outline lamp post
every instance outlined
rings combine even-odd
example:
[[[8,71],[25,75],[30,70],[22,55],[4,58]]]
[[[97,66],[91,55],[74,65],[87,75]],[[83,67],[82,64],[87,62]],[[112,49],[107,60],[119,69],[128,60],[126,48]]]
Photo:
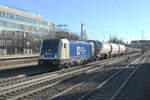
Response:
[[[141,42],[142,47],[141,45],[142,51],[142,55],[144,51],[143,50],[143,37],[144,31],[143,30],[141,31],[142,35],[142,44]]]

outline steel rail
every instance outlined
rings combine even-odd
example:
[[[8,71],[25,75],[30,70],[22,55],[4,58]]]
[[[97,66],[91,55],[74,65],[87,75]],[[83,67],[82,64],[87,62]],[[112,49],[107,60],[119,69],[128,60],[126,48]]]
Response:
[[[146,56],[142,61],[135,69],[136,70],[133,70],[131,74],[129,76],[120,87],[113,95],[110,100],[114,100],[121,92],[126,86],[127,84],[131,79],[137,70],[138,70],[142,63],[144,63],[144,62],[146,58]],[[148,55],[147,54],[147,56],[148,56]]]
[[[96,93],[94,92],[96,92],[106,84],[112,80],[114,78],[120,73],[129,67],[130,67],[130,65],[135,63],[141,60],[142,57],[146,55],[142,55],[142,56],[138,58],[132,62],[122,69],[118,71],[114,74],[108,78],[103,82],[99,84],[96,88],[94,88],[90,91],[79,98],[78,100],[87,100],[88,97],[94,94]]]
[[[18,78],[18,76],[11,78],[5,79],[1,79],[0,82],[2,84],[4,83],[4,85],[6,85],[11,84],[8,82],[12,82],[13,84],[13,81],[17,80],[19,84],[21,81],[18,80],[20,79],[24,81],[22,82],[26,81],[23,79],[27,77],[24,75],[20,75]],[[102,61],[94,62],[83,66],[79,66],[73,67],[72,70],[77,69],[84,67],[86,67],[98,64],[102,65],[103,64],[107,63],[108,62],[112,62],[110,61],[116,58],[110,58],[112,59],[107,59]],[[29,80],[41,77],[53,74],[58,73],[60,73],[71,70],[71,69],[64,69],[66,70],[55,71],[57,72],[52,72],[40,75],[39,75],[29,78],[26,79]],[[123,58],[122,56],[120,59]],[[15,84],[17,83],[15,82],[14,82]],[[134,54],[133,56],[135,56]],[[27,76],[29,76],[28,74]],[[1,86],[2,86],[1,84],[0,87]]]
[[[75,74],[76,72],[76,74],[82,71],[88,70],[90,67],[90,69],[94,67],[92,66],[88,67],[83,68],[85,67],[81,68],[83,69],[75,70],[75,71],[63,74],[54,76],[53,77],[47,76],[48,77],[44,76],[44,79],[42,76],[41,79],[37,78],[39,79],[36,78],[33,82],[33,80],[29,80],[26,82],[20,83],[13,85],[1,88],[0,90],[1,92],[0,91],[1,96],[5,95],[6,94],[10,94],[14,92],[14,91],[18,91],[24,88],[24,89],[30,87],[41,84],[45,82],[47,82],[54,79],[59,78],[66,76],[69,76],[69,74],[71,78],[71,74]],[[28,94],[26,92],[25,95],[22,94],[22,95],[14,97],[16,98],[20,98],[20,96],[25,96],[26,95]],[[32,90],[35,92],[36,89]],[[104,62],[107,64],[108,64],[108,62]],[[110,63],[114,63],[116,62],[112,62]],[[116,63],[118,60],[117,58],[117,60]],[[30,93],[32,92],[31,90]],[[123,61],[123,58],[122,59]]]

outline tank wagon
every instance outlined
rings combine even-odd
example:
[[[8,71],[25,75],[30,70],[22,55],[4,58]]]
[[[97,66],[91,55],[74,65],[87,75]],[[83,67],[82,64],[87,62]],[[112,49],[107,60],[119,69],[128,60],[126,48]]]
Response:
[[[117,54],[121,55],[124,55],[126,51],[126,47],[123,45],[118,44],[119,48],[119,53]]]
[[[111,56],[115,56],[118,55],[119,51],[119,46],[117,44],[111,43],[110,44],[112,49],[111,50]]]
[[[100,59],[110,57],[112,50],[110,43],[105,43],[98,41],[92,41],[94,40],[90,41],[93,42],[95,46],[95,55],[97,59]]]
[[[52,68],[52,66],[55,68],[64,68],[69,67],[74,65],[83,64],[85,64],[94,61],[104,58],[106,58],[119,55],[123,55],[125,51],[125,47],[124,45],[120,45],[111,43],[105,43],[98,41],[90,40],[92,41],[82,41],[76,40],[76,41],[64,39],[47,39],[43,40],[40,52],[40,57],[38,61],[38,64],[41,65],[51,65]]]

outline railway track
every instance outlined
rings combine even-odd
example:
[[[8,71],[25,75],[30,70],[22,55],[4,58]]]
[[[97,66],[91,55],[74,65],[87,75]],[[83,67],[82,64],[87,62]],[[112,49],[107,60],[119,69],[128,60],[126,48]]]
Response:
[[[9,57],[3,57],[3,55],[1,59],[0,57],[0,71],[3,70],[12,69],[22,67],[27,67],[33,65],[37,65],[38,57],[38,55],[30,55],[26,56],[9,56],[11,57],[7,56]]]
[[[0,71],[5,70],[14,69],[26,67],[35,66],[37,65],[38,57],[39,56],[32,56],[28,57],[16,58],[8,58],[0,59]],[[132,54],[133,52],[129,52],[129,55]],[[138,53],[138,51],[135,51],[134,53]]]
[[[14,80],[15,77],[18,76],[20,77],[21,75],[24,76],[22,75],[30,76],[34,74],[36,74],[40,73],[40,70],[43,74],[44,73],[43,69],[40,69],[44,67],[37,66],[39,65],[36,64],[32,64],[34,65],[30,64],[28,65],[21,65],[23,66],[18,65],[18,68],[7,69],[7,66],[5,70],[0,70],[0,77],[1,79],[7,77],[8,77],[8,78],[8,79],[12,79],[13,78],[9,78],[10,77],[13,77]],[[92,64],[100,63],[106,61],[108,61],[112,59],[117,59],[117,57],[115,58],[111,58],[99,61],[91,63]],[[136,53],[133,55],[137,55],[140,53]],[[49,69],[45,66],[44,68],[45,68]],[[39,69],[39,71],[35,71],[38,69]],[[75,67],[73,68],[77,68],[79,67]]]
[[[19,59],[17,60],[21,59],[25,59],[34,58],[38,58],[38,55],[30,55],[32,56],[29,55],[27,56],[12,56],[8,57],[10,56],[6,57],[8,56],[5,57],[1,56],[0,61],[3,61],[10,60],[8,61],[15,60]]]
[[[38,58],[36,57],[31,57],[29,58],[23,58],[19,59],[7,60],[0,60],[0,64],[3,64],[16,62],[21,62],[31,60],[38,60]]]
[[[50,69],[46,67],[43,67],[36,65],[33,66],[32,64],[32,66],[15,69],[5,70],[0,71],[0,81],[5,80],[5,81],[8,80],[12,81],[12,80],[16,81],[14,80],[17,79],[25,77],[30,77],[46,73],[56,71],[51,69]]]
[[[106,65],[105,67],[98,69],[100,68],[96,68],[91,70],[86,71],[84,75],[81,75],[75,78],[69,80],[69,81],[61,83],[61,84],[54,86],[56,87],[46,89],[42,91],[37,92],[37,96],[34,97],[38,97],[33,100],[37,100],[35,99],[40,98],[46,100],[77,100],[81,95],[82,94],[86,91],[90,90],[95,84],[96,86],[98,81],[102,82],[104,80],[112,74],[117,70],[123,67],[124,67],[124,64],[125,66],[127,62],[121,61],[122,62],[118,62],[110,65]],[[131,61],[135,59],[136,58],[132,58],[132,60],[130,59]],[[121,67],[119,66],[117,65],[121,65]],[[28,98],[26,99],[30,99],[32,98]],[[46,95],[41,95],[44,94]]]
[[[4,60],[0,61],[0,71],[3,70],[13,69],[17,68],[26,67],[33,65],[37,65],[38,58],[27,58],[23,59],[19,59],[11,60],[6,60],[2,61]]]
[[[9,79],[9,77],[6,79],[0,79],[0,81],[1,85],[0,86],[2,85],[3,81],[5,81],[4,84],[8,85],[6,84],[10,84],[9,81],[12,82],[18,80],[16,81],[21,82],[21,80],[25,80],[23,79],[27,77],[27,76],[31,76],[35,74],[36,74],[39,75],[37,77],[36,75],[35,78],[41,77],[48,75],[54,74],[57,73],[61,74],[71,70],[75,70],[79,69],[83,67],[92,66],[92,65],[101,64],[102,65],[108,62],[110,62],[114,59],[117,59],[117,56],[116,58],[112,58],[100,61],[91,63],[86,65],[73,67],[72,69],[68,69],[54,72],[47,73],[42,75],[40,75],[37,74],[39,73],[41,73],[39,72],[43,69],[38,68],[39,67],[38,66],[34,67],[35,69],[37,67],[38,71],[37,69],[37,72],[34,71],[36,71],[34,68],[33,74],[32,72],[28,74],[24,75],[23,74],[21,78],[20,76],[21,76],[20,74],[18,78],[18,76],[14,77],[10,77]],[[139,53],[135,54],[132,56],[138,55],[138,54]],[[125,58],[123,56],[120,58]],[[8,73],[9,74],[14,74],[12,73]],[[7,74],[7,73],[3,73],[3,74]],[[21,69],[24,70],[26,69]],[[28,78],[26,79],[29,80]],[[103,63],[104,61],[105,63]],[[46,69],[45,71],[47,71]],[[34,78],[34,77],[31,77],[33,78]]]
[[[133,77],[134,73],[138,70],[139,67],[140,69],[140,66],[145,60],[149,54],[147,53],[144,54],[144,55],[134,61],[129,65],[125,67],[122,69],[121,69],[112,75],[104,81],[100,83],[97,87],[92,89],[92,90],[85,94],[81,96],[78,100],[117,100],[116,98],[118,97],[122,90],[123,89],[125,88],[129,80]],[[135,66],[136,65],[138,66]]]
[[[113,63],[118,62],[125,59],[125,57],[121,57],[114,61],[113,58],[102,61],[102,63],[96,62],[86,65],[72,68],[64,70],[54,72],[40,75],[35,76],[31,77],[27,77],[25,76],[17,78],[12,78],[5,80],[0,81],[0,88],[0,100],[14,100],[22,98],[25,98],[26,96],[30,96],[38,91],[42,91],[44,89],[51,87],[64,81],[65,80],[78,75],[83,74],[83,72],[93,71],[104,67],[104,65],[112,64]]]
[[[15,69],[28,67],[33,66],[37,66],[39,64],[36,62],[32,62],[28,63],[30,62],[26,63],[22,62],[23,63],[15,64],[17,63],[13,64],[9,64],[8,66],[8,64],[4,66],[0,66],[0,72],[4,72],[5,71],[6,72],[8,70],[14,70]]]

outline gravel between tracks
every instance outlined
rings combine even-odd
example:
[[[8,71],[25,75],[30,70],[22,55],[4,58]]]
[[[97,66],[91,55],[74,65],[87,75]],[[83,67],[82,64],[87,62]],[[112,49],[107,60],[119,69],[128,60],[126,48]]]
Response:
[[[71,78],[71,79],[80,78],[80,80],[85,78],[84,77],[81,77],[82,75],[79,77],[78,76]],[[88,75],[95,76],[95,73],[94,74],[91,74],[91,73]],[[74,82],[76,84],[76,81],[75,80],[71,80],[71,81],[74,81],[72,83]],[[67,80],[63,82],[70,82]],[[57,91],[60,92],[61,91],[61,89]],[[85,81],[88,76],[86,76]],[[68,88],[70,85],[67,86]],[[78,80],[78,82],[81,82]],[[60,86],[59,88],[61,88]],[[62,89],[63,90],[63,88]],[[132,58],[131,58],[132,59]],[[123,63],[122,64],[123,64]],[[84,75],[84,74],[83,74]],[[69,79],[70,80],[70,79]],[[83,80],[82,80],[83,81]],[[73,84],[72,85],[73,85]],[[66,86],[65,86],[66,87]],[[41,94],[41,93],[40,93]],[[43,95],[43,94],[42,94]],[[32,96],[31,97],[32,97]],[[31,99],[32,100],[32,99]]]
[[[88,91],[92,88],[98,85],[98,83],[103,81],[108,77],[118,70],[119,70],[120,66],[122,67],[127,65],[128,62],[127,61],[121,62],[111,65],[111,66],[109,65],[105,66],[105,70],[103,69],[104,70],[100,69],[102,70],[97,70],[94,72],[93,72],[86,74],[88,75],[84,74],[77,76],[65,81],[61,84],[59,84],[51,88],[45,89],[47,90],[40,91],[36,93],[34,94],[36,95],[30,96],[29,96],[26,98],[27,100],[32,98],[33,100],[37,99],[38,98],[44,99],[45,100],[49,98],[54,98],[54,100],[78,100],[76,99],[80,97],[80,96]],[[72,87],[75,89],[69,89],[71,90],[65,93],[61,96],[61,93],[57,98],[53,97],[53,96],[58,94],[68,88],[72,88],[70,87],[75,85],[75,84],[79,84],[79,86],[77,85],[77,87]],[[96,76],[96,74],[97,76],[98,74],[97,79],[96,79],[91,82],[91,81],[92,80],[88,81],[85,80],[87,80],[92,77]],[[129,62],[133,61],[137,56],[136,57],[130,58]],[[80,84],[82,82],[85,81],[84,85],[81,84],[81,87]],[[33,98],[34,96],[34,99]]]
[[[147,60],[141,65],[140,69],[138,69],[138,70],[133,77],[135,77],[131,79],[127,85],[125,89],[123,89],[123,90],[119,96],[116,100],[150,100],[150,55]]]
[[[1,98],[5,98],[6,97],[6,98],[9,97],[14,96],[24,91],[25,93],[25,91],[27,92],[23,95],[27,95],[29,93],[26,91],[31,91],[33,88],[33,91],[35,91],[34,88],[36,87],[37,88],[38,86],[39,89],[36,90],[39,90],[40,89],[40,87],[44,88],[41,86],[45,85],[49,85],[47,84],[49,82],[47,81],[51,79],[46,78],[41,82],[42,81],[38,81],[38,83],[41,83],[39,85],[36,83],[31,84],[23,86],[24,87],[19,87],[15,84],[14,83],[13,88],[15,85],[16,89],[14,90],[15,89],[11,90],[7,90],[5,91],[4,89],[7,89],[11,86],[8,86],[1,89],[3,91],[4,90],[5,92],[6,93],[2,92],[0,93],[5,94],[7,94],[5,95],[2,96],[1,94]],[[90,67],[86,67],[81,69],[79,69],[74,72],[78,72],[73,74],[79,74],[78,70],[79,71],[85,70],[91,68],[89,69],[93,68],[93,66],[89,66]],[[70,75],[68,76],[69,73],[65,73],[64,76],[65,74],[68,75],[64,77],[70,77],[71,79],[72,75]],[[46,84],[42,82],[44,82],[44,81],[47,82]],[[109,60],[107,61],[111,62],[113,61]],[[38,85],[33,85],[33,84],[37,84]],[[123,56],[120,60],[123,58],[124,58]],[[19,83],[21,86],[22,84],[21,82],[21,84]],[[97,66],[94,66],[94,68],[95,67]],[[42,80],[44,77],[43,75],[43,77]],[[9,92],[12,91],[11,93]],[[106,61],[105,63],[107,63]],[[60,78],[59,80],[61,80]],[[7,95],[7,97],[5,96]],[[23,96],[22,94],[21,96]],[[32,85],[34,86],[31,86]],[[12,89],[12,86],[11,87]],[[20,89],[22,90],[19,90]],[[20,99],[20,96],[19,97]]]
[[[6,79],[16,77],[25,75],[23,76],[29,76],[30,75],[31,77],[31,73],[33,76],[33,73],[43,72],[47,70],[47,71],[51,71],[46,67],[41,67],[35,64],[36,65],[31,65],[27,67],[21,67],[13,69],[1,70],[0,71],[0,81]]]
[[[98,77],[91,81],[92,80],[85,82],[87,83],[83,83],[85,84],[80,86],[76,88],[75,88],[72,90],[60,96],[57,96],[59,97],[52,99],[55,100],[78,100],[78,98],[82,96],[84,94],[91,90],[93,88],[99,85],[99,83],[101,83],[106,79],[112,75],[119,70],[121,69],[119,68],[126,66],[128,64],[127,61],[123,61],[125,62],[120,62],[112,65],[106,66],[105,65],[105,69],[97,72],[93,72],[96,74],[99,74],[99,77]],[[135,59],[137,57],[133,57],[135,58],[132,58],[128,61],[129,63]],[[88,78],[90,77],[92,76],[88,76]]]

